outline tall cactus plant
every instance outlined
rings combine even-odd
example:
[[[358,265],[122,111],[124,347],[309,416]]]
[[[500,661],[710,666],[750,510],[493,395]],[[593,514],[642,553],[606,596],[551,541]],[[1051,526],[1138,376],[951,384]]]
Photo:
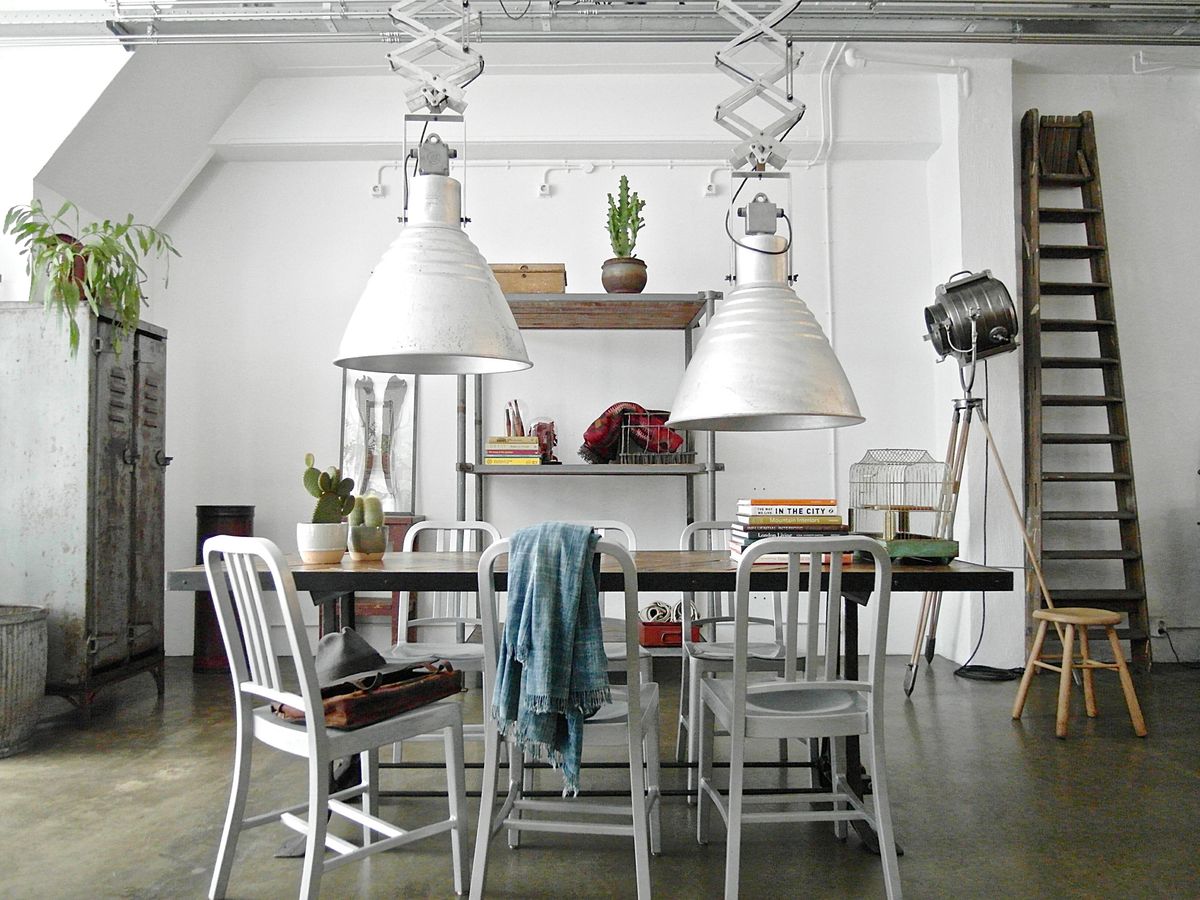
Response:
[[[646,224],[640,214],[646,203],[641,199],[636,191],[630,192],[627,176],[621,175],[619,182],[618,193],[616,199],[610,192],[607,196],[608,202],[607,229],[615,258],[633,258],[638,232]]]
[[[310,453],[305,456],[305,470],[303,474],[303,483],[306,491],[318,499],[311,518],[312,524],[336,524],[354,509],[354,498],[352,494],[354,483],[352,478],[342,478],[340,470],[336,467],[330,467],[323,471],[318,471],[314,466],[314,456]]]

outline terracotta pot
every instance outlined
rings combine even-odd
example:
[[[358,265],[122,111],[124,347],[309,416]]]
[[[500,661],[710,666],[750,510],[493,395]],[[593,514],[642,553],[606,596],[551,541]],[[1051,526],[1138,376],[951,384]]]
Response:
[[[647,273],[645,261],[637,258],[613,258],[605,261],[602,265],[602,284],[608,293],[641,293],[647,282]]]
[[[300,555],[303,561],[308,564],[335,564],[340,562],[347,548],[348,525],[344,523],[297,523],[297,542]]]

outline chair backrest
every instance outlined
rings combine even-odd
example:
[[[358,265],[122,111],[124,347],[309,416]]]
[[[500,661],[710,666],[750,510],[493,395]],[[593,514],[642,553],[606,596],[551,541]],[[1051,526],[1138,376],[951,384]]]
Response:
[[[304,710],[311,750],[325,738],[324,715],[313,653],[300,610],[294,579],[277,545],[264,538],[217,535],[206,540],[201,553],[231,671],[237,703],[239,728],[248,728],[254,697]],[[286,688],[279,658],[289,656],[300,690],[299,695]],[[278,608],[287,642],[286,648],[273,636],[270,612]],[[265,589],[260,580],[264,569],[272,584]]]
[[[640,721],[641,707],[640,691],[641,685],[639,652],[637,574],[632,558],[621,545],[601,539],[596,546],[596,554],[610,556],[621,568],[623,585],[624,639],[626,650],[624,663],[629,696],[630,721]],[[502,623],[498,606],[498,592],[495,587],[495,571],[497,559],[510,553],[510,540],[504,539],[492,544],[482,555],[478,567],[479,588],[478,592],[481,614],[484,651],[484,705],[489,707],[496,676]]]
[[[725,551],[729,549],[729,542],[734,522],[730,520],[720,521],[698,521],[687,525],[680,536],[679,549],[683,551]],[[731,592],[713,592],[704,593],[684,592],[681,596],[683,606],[681,618],[684,624],[684,634],[690,633],[692,604],[695,604],[700,618],[732,616]]]
[[[718,624],[724,632],[727,627],[726,623],[732,624],[734,617],[733,592],[710,592],[700,596],[708,601],[696,606],[697,616],[692,617],[692,605],[697,603],[695,593],[683,593],[681,614],[682,630],[685,640],[689,639],[694,617],[710,641],[718,639]],[[685,527],[680,538],[680,550],[728,551],[734,521],[730,520],[693,522]],[[751,624],[773,626],[775,642],[783,643],[781,592],[773,592],[773,619],[750,617]]]
[[[750,578],[755,559],[767,553],[787,553],[787,585],[784,608],[785,661],[784,679],[798,681],[800,676],[793,662],[797,656],[802,575],[807,577],[806,604],[806,636],[804,682],[842,682],[871,693],[874,714],[881,714],[882,684],[892,566],[885,547],[875,539],[859,536],[768,538],[750,544],[740,559],[736,576],[734,670],[735,719],[744,714],[744,698],[771,685],[747,684]],[[842,596],[843,554],[857,551],[869,554],[874,562],[874,589],[867,605],[868,619],[873,623],[873,635],[868,651],[867,678],[848,683],[840,674],[839,661],[842,644]],[[821,577],[824,558],[828,558],[828,579]],[[825,641],[819,640],[822,615],[825,623]]]
[[[455,626],[457,641],[466,640],[468,627],[473,627],[479,623],[476,599],[473,594],[464,592],[421,592],[428,605],[430,615],[409,619],[410,592],[400,592],[397,638],[400,642],[406,642],[407,629],[431,626]],[[406,533],[402,548],[406,552],[412,552],[420,539],[422,551],[481,551],[501,537],[496,527],[485,521],[423,521],[414,524]]]
[[[601,539],[622,545],[629,552],[636,552],[637,548],[635,535],[631,526],[626,523],[615,520],[579,520],[566,523],[569,524],[589,525],[601,535]]]

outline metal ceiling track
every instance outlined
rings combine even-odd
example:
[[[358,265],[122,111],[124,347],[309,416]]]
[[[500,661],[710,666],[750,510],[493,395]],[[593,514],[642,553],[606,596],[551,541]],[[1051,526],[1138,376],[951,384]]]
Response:
[[[778,27],[780,35],[800,41],[1007,43],[1014,44],[1186,46],[1200,44],[1200,4],[1187,2],[1023,2],[936,0],[809,0],[796,4]],[[0,45],[79,45],[118,42],[126,46],[177,44],[358,43],[404,43],[410,40],[389,18],[390,3],[365,0],[266,2],[244,3],[209,0],[167,3],[111,0],[107,9],[0,10]],[[685,42],[728,41],[735,29],[721,18],[711,0],[473,0],[472,8],[481,13],[483,42]],[[743,2],[748,13],[764,18],[781,7],[780,2]]]

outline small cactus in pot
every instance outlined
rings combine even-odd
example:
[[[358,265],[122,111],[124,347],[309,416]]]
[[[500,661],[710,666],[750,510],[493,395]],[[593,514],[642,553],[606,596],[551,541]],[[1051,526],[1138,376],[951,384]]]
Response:
[[[381,560],[386,550],[387,538],[381,500],[378,496],[368,495],[354,498],[353,507],[349,514],[349,547],[351,558],[357,561]]]
[[[354,509],[353,479],[341,477],[340,469],[333,467],[320,471],[315,468],[313,453],[305,455],[305,468],[302,479],[305,489],[318,500],[309,523],[298,523],[297,528],[297,541],[301,557],[306,564],[330,564],[339,562],[347,547],[347,525],[341,520]]]

